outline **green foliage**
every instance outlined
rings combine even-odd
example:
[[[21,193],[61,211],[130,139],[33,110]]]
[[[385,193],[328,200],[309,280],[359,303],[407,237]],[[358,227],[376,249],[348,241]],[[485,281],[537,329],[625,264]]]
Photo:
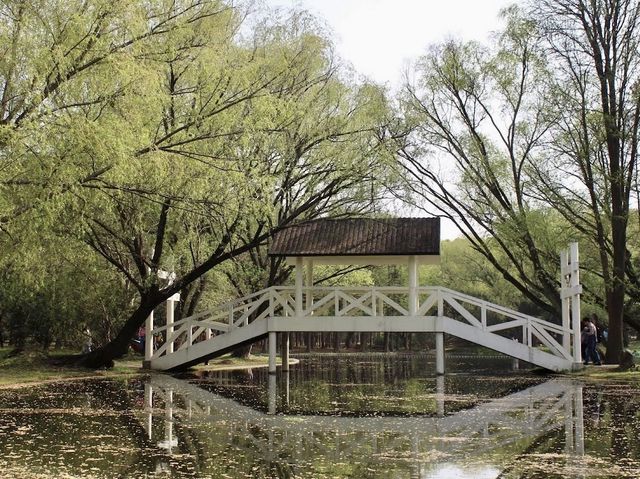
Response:
[[[298,220],[329,214],[349,214],[366,212],[394,175],[387,166],[393,159],[378,137],[389,110],[383,90],[375,85],[355,82],[335,58],[330,40],[314,18],[301,12],[282,18],[271,18],[258,9],[250,12],[228,2],[212,0],[129,2],[80,1],[43,3],[6,0],[0,4],[0,45],[5,46],[0,64],[0,220],[5,255],[0,260],[16,293],[3,298],[6,314],[34,334],[42,324],[44,336],[72,338],[71,331],[88,323],[102,343],[118,336],[121,347],[127,338],[117,333],[124,324],[130,330],[167,296],[182,289],[186,309],[194,309],[199,301],[213,304],[229,294],[228,271],[251,289],[280,273],[267,267],[262,249],[272,230]],[[18,237],[32,253],[26,269],[32,272],[39,256],[44,273],[25,274],[13,265]],[[89,279],[100,285],[80,295],[73,288]],[[20,293],[26,290],[30,311],[18,311]],[[161,270],[177,273],[173,284],[157,277]],[[60,246],[67,262],[62,266],[53,260]],[[35,255],[43,245],[43,232],[51,253]],[[235,261],[208,274],[215,267],[234,257]],[[65,306],[50,308],[61,297]]]

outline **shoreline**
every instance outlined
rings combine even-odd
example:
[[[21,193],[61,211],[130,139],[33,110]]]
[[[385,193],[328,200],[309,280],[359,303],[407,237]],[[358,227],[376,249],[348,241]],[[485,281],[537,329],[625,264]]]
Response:
[[[113,369],[92,371],[87,369],[53,366],[46,356],[25,354],[27,355],[8,358],[0,358],[0,390],[13,389],[49,384],[58,382],[75,381],[110,378],[122,378],[142,376],[152,374],[165,374],[162,372],[142,368],[142,359],[128,357],[116,361]],[[208,365],[200,364],[188,370],[194,371],[225,371],[268,367],[268,356],[252,355],[247,359],[224,357],[212,359]],[[297,364],[300,360],[291,358],[289,364]]]
[[[66,381],[75,381],[108,378],[122,378],[164,373],[142,368],[142,358],[127,357],[116,361],[113,369],[92,371],[83,369],[54,366],[49,362],[49,358],[37,353],[13,357],[0,357],[0,389],[14,389]],[[640,381],[640,370],[637,366],[629,371],[618,371],[616,365],[605,365],[601,366],[588,366],[578,371],[570,371],[558,373],[549,372],[550,376],[559,375],[573,378],[597,381],[619,380],[626,381]],[[188,369],[195,372],[202,371],[226,371],[268,367],[268,355],[251,355],[248,359],[234,358],[226,355],[209,361],[208,365],[201,364]],[[407,356],[430,357],[430,351],[408,352],[384,352],[376,351],[366,352],[348,351],[340,352],[329,351],[325,352],[294,352],[295,358],[290,358],[290,365],[299,364],[300,358],[323,357],[397,357]],[[453,358],[464,358],[493,359],[499,356],[484,354],[473,355],[468,351],[452,352],[446,356]],[[281,362],[278,356],[278,365]]]

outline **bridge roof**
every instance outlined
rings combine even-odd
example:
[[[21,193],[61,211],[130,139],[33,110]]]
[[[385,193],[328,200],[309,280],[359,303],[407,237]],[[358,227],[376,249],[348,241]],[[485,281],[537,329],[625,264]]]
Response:
[[[348,219],[320,219],[291,226],[282,230],[275,234],[269,253],[270,256],[304,257],[391,257],[415,255],[420,256],[440,256],[440,218],[350,218]]]

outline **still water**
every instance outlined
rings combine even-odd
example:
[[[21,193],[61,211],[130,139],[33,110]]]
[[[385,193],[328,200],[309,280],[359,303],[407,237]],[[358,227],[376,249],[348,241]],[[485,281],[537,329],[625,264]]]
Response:
[[[262,478],[603,478],[640,478],[640,386],[632,382],[599,383],[536,375],[524,370],[513,370],[511,359],[447,358],[448,375],[435,378],[432,360],[423,356],[355,356],[305,357],[288,372],[269,377],[265,370],[199,373],[181,376],[155,375],[139,379],[75,381],[0,391],[0,477],[15,478],[133,477]]]

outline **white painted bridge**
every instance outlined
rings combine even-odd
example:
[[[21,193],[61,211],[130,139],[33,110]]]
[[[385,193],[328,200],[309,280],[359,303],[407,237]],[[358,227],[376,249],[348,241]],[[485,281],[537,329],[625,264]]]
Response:
[[[576,361],[570,347],[580,332],[481,300],[476,298],[441,287],[423,287],[415,289],[417,308],[407,308],[411,295],[408,288],[398,287],[328,288],[316,287],[303,289],[297,293],[293,287],[272,287],[205,312],[153,329],[153,334],[161,334],[168,339],[149,358],[151,369],[168,370],[183,368],[223,354],[239,346],[270,336],[271,371],[275,371],[275,334],[295,331],[394,332],[413,332],[446,333],[545,368],[556,371],[572,369]],[[438,373],[444,373],[444,358],[441,335],[436,335],[437,347]],[[286,343],[282,360],[286,365]]]
[[[282,364],[289,368],[289,332],[395,332],[434,333],[436,340],[436,374],[444,374],[444,333],[449,334],[552,371],[572,370],[582,367],[580,328],[580,293],[578,257],[578,246],[575,242],[561,257],[561,287],[562,317],[558,323],[550,322],[445,288],[418,286],[419,255],[408,255],[407,262],[409,283],[407,287],[313,287],[313,260],[304,261],[301,257],[295,258],[295,285],[268,288],[201,313],[173,322],[173,307],[178,295],[167,300],[167,320],[164,326],[153,328],[153,315],[148,319],[146,329],[154,337],[159,334],[165,342],[154,351],[154,341],[146,341],[145,364],[152,369],[163,370],[182,369],[228,352],[238,347],[269,337],[269,372],[276,373],[276,337],[282,332]],[[307,267],[307,287],[303,284],[305,263]]]

